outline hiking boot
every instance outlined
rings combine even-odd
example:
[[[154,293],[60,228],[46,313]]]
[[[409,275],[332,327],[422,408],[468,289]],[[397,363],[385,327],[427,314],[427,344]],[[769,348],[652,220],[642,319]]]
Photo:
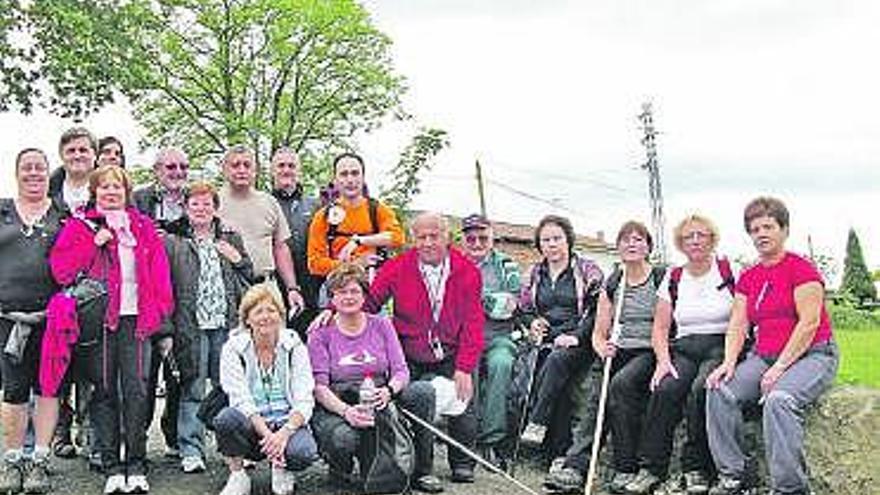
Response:
[[[608,486],[608,490],[612,493],[617,494],[622,494],[626,493],[626,486],[636,478],[636,473],[615,472]]]
[[[30,494],[39,494],[51,492],[51,486],[49,470],[49,462],[47,457],[40,457],[33,460],[27,470],[24,474],[22,484],[22,492]]]
[[[412,483],[413,490],[428,493],[441,493],[444,489],[442,483],[436,476],[430,475],[424,475],[415,479]]]
[[[724,475],[720,475],[716,484],[708,491],[709,495],[742,495],[746,493],[746,486],[741,479]]]
[[[520,436],[521,442],[532,444],[541,444],[543,441],[546,434],[547,428],[546,426],[531,422],[529,422]]]
[[[684,483],[685,493],[689,495],[706,495],[709,491],[710,484],[707,476],[701,471],[689,471],[684,474]]]
[[[69,431],[65,434],[56,434],[52,444],[52,451],[56,457],[68,459],[76,456],[76,449],[72,442]]]
[[[5,460],[0,464],[0,493],[7,494],[14,494],[22,491],[23,474],[24,464],[20,459],[16,462]]]
[[[225,485],[219,495],[250,495],[251,491],[251,480],[245,470],[241,468],[241,470],[231,472]]]
[[[127,477],[124,487],[124,493],[131,494],[145,494],[149,492],[150,488],[146,475],[142,474],[138,474],[136,475],[131,475]]]
[[[295,476],[293,472],[282,467],[278,467],[273,465],[271,469],[271,490],[274,495],[293,495],[295,491]]]
[[[543,486],[553,492],[566,493],[571,493],[580,492],[584,486],[584,480],[583,476],[577,469],[569,467],[563,467],[555,472],[549,473],[544,479]]]
[[[655,475],[648,470],[643,468],[636,475],[634,479],[624,486],[625,493],[632,495],[644,495],[651,494],[655,489],[661,485],[662,481],[659,477]]]

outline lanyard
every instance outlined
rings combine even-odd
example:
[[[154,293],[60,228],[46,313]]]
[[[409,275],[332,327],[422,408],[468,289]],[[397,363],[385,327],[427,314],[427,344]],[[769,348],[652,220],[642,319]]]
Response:
[[[445,294],[445,285],[448,278],[448,269],[449,271],[448,259],[445,259],[440,268],[440,273],[435,277],[431,276],[434,272],[425,266],[420,264],[420,269],[423,281],[425,285],[434,322],[439,322],[443,301]]]

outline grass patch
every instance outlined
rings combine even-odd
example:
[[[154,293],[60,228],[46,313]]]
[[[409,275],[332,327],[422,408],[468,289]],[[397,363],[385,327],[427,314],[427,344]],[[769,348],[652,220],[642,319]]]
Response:
[[[880,328],[835,328],[835,338],[840,348],[841,354],[841,360],[837,378],[838,383],[864,385],[880,389]]]

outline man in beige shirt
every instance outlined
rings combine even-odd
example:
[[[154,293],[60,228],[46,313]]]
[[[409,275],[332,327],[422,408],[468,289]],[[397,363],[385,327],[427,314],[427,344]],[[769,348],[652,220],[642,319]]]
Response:
[[[225,224],[235,229],[241,234],[245,248],[253,262],[255,274],[262,277],[272,277],[276,272],[287,289],[287,299],[291,307],[298,309],[303,308],[303,301],[297,281],[294,265],[287,241],[291,234],[284,214],[276,199],[270,195],[255,188],[257,172],[254,154],[246,147],[240,145],[232,147],[223,157],[223,171],[226,183],[220,194],[220,207],[218,214]]]

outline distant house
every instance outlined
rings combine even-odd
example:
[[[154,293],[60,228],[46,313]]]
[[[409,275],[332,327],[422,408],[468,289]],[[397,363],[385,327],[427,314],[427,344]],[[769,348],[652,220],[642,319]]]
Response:
[[[506,222],[494,221],[493,226],[496,248],[506,253],[512,257],[519,263],[523,270],[527,270],[530,265],[541,258],[540,254],[534,245],[534,232],[535,226],[523,224],[515,224]],[[605,240],[603,232],[599,231],[593,236],[576,234],[575,250],[594,260],[608,273],[613,263],[617,258],[616,247]],[[460,219],[456,217],[451,217],[452,225],[460,225]]]

